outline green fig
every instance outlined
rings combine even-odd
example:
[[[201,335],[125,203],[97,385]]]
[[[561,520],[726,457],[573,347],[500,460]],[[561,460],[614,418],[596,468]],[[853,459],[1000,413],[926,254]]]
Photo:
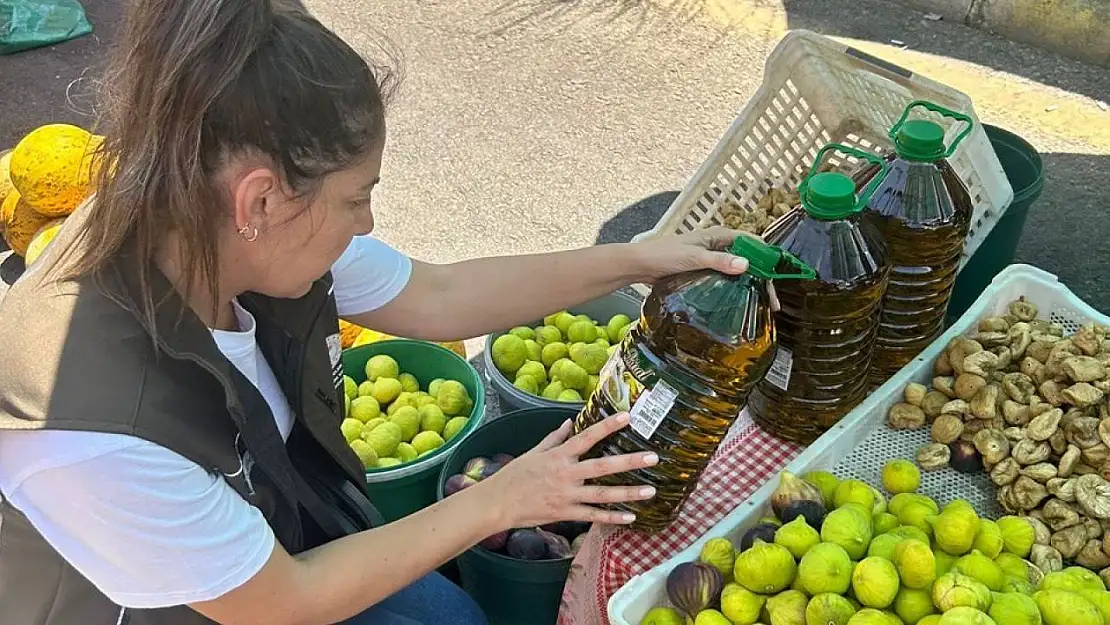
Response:
[[[965,575],[981,582],[993,591],[1000,591],[1005,580],[1005,576],[998,564],[977,550],[972,550],[971,553],[958,559],[954,566],[955,570]]]
[[[931,593],[927,590],[919,589],[903,588],[898,592],[893,605],[894,613],[907,625],[916,625],[922,618],[937,613],[931,598]]]
[[[1020,593],[1007,592],[993,594],[992,604],[989,610],[989,614],[994,621],[1001,625],[1041,625],[1042,621],[1040,612],[1036,603],[1031,597]]]
[[[1022,558],[1027,558],[1035,541],[1035,531],[1033,527],[1026,519],[1015,516],[1003,516],[996,521],[1003,541],[1004,550]]]
[[[767,600],[766,608],[771,620],[771,625],[806,625],[806,611],[809,599],[802,592],[794,590],[787,590]]]
[[[766,597],[752,592],[737,583],[730,583],[724,587],[721,596],[721,612],[735,625],[754,625],[757,621],[766,601]]]
[[[752,547],[737,556],[734,567],[734,579],[750,591],[762,594],[774,594],[790,587],[794,579],[797,568],[792,554],[783,545],[769,544],[757,539]]]
[[[1039,609],[1043,620],[1046,625],[1102,625],[1104,620],[1098,608],[1078,594],[1066,590],[1056,589],[1038,590],[1032,597]]]
[[[803,516],[799,516],[785,524],[776,531],[774,540],[775,544],[781,545],[787,549],[795,558],[800,560],[808,550],[822,540],[818,531],[809,526]]]
[[[977,609],[964,606],[958,606],[944,613],[939,621],[939,625],[997,625],[993,619],[987,614]]]
[[[846,625],[856,611],[850,601],[844,597],[833,593],[822,593],[813,597],[809,602],[806,609],[806,625]]]
[[[959,606],[971,607],[980,610],[988,610],[992,600],[991,591],[982,583],[958,572],[953,571],[939,577],[934,584],[932,590],[933,601],[935,606],[944,612]]]
[[[835,492],[841,481],[836,476],[829,472],[820,470],[810,472],[804,475],[803,479],[817,487],[822,492],[823,502],[828,509],[835,507]]]

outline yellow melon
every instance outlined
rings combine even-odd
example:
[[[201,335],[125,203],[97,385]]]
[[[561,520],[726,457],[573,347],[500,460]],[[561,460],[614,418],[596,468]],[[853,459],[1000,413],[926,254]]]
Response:
[[[19,190],[13,190],[5,199],[3,204],[0,208],[0,220],[4,225],[3,237],[11,249],[20,256],[25,256],[32,240],[41,228],[53,220],[36,212],[27,202],[23,201]]]
[[[10,163],[12,150],[0,151],[0,202],[1,204],[14,188],[11,181],[10,174]]]
[[[60,230],[65,220],[63,219],[56,219],[49,222],[37,231],[28,246],[26,253],[24,257],[26,266],[32,265],[47,248],[54,239]]]
[[[49,124],[37,128],[24,137],[14,148],[10,162],[11,181],[29,206],[46,217],[63,217],[69,215],[91,193],[99,162],[92,155],[103,140],[81,128],[68,124]]]

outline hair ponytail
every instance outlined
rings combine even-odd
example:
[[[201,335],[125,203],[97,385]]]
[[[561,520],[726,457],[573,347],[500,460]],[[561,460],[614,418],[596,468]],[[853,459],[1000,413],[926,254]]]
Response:
[[[95,276],[132,241],[143,287],[143,301],[135,303],[152,332],[155,306],[149,287],[150,265],[169,231],[180,237],[185,290],[200,282],[208,286],[214,299],[218,289],[217,242],[226,223],[227,199],[213,183],[213,175],[229,155],[249,150],[268,157],[293,189],[308,191],[313,181],[355,162],[382,133],[384,122],[382,87],[365,61],[348,45],[297,6],[267,0],[133,0],[103,87],[101,131],[106,137],[100,156],[104,160],[97,191],[64,278]],[[383,81],[394,77],[383,71]]]

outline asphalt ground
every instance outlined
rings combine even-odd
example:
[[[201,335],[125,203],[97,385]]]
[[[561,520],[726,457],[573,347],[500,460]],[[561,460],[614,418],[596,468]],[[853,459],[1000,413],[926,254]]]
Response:
[[[1110,312],[1110,282],[1101,276],[1110,257],[1105,186],[1110,173],[1110,114],[1099,104],[1110,99],[1110,72],[953,23],[930,20],[893,2],[868,0],[656,0],[435,0],[427,1],[307,0],[305,5],[361,52],[381,60],[380,42],[399,53],[406,80],[389,113],[389,141],[377,206],[378,235],[416,257],[440,263],[475,256],[533,252],[624,240],[653,226],[760,84],[765,58],[787,28],[807,28],[836,38],[969,93],[982,120],[1008,128],[1032,142],[1043,155],[1046,181],[1044,192],[1031,211],[1016,256],[1055,273],[1089,303]],[[115,41],[122,2],[85,0],[94,35],[0,59],[0,147],[13,145],[23,133],[41,124],[62,120],[91,126],[96,112],[95,85],[106,51]],[[18,259],[8,259],[0,272],[9,282],[19,271]]]

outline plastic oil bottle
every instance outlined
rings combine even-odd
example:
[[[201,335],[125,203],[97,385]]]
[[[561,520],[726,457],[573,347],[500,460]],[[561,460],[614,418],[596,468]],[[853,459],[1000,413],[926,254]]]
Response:
[[[587,454],[587,458],[654,450],[661,459],[656,466],[596,480],[601,485],[654,486],[658,493],[651,501],[610,505],[611,509],[629,511],[638,515],[632,529],[644,532],[659,532],[675,519],[698,478],[744,406],[750,391],[771,367],[777,340],[768,281],[812,278],[815,272],[792,256],[749,235],[734,240],[729,252],[749,259],[748,272],[734,277],[710,270],[680,274],[658,282],[642,305],[640,318],[614,352],[600,374],[598,385],[574,423],[576,433],[621,410],[631,413],[631,425],[599,443]]]
[[[861,401],[867,392],[868,371],[878,329],[878,314],[892,264],[888,248],[877,228],[863,218],[862,211],[877,183],[857,196],[852,178],[840,172],[817,172],[823,156],[832,149],[870,161],[885,173],[886,164],[876,155],[831,143],[820,150],[809,174],[799,186],[800,205],[778,219],[763,235],[766,241],[794,255],[816,270],[816,280],[775,283],[781,309],[775,314],[780,344],[772,368],[752,393],[748,407],[755,423],[781,438],[805,444],[812,442]]]
[[[972,216],[973,204],[967,188],[947,160],[973,128],[974,122],[970,117],[924,101],[915,101],[908,106],[901,118],[889,132],[895,151],[887,158],[888,170],[881,178],[865,212],[865,217],[880,230],[890,248],[893,266],[888,287],[884,296],[879,331],[871,368],[872,385],[882,384],[930,344],[944,329],[944,321]],[[911,110],[919,106],[963,123],[965,127],[949,146],[944,146],[945,133],[940,124],[924,119],[907,120]],[[875,178],[879,168],[869,167],[856,175],[857,187],[867,185]]]

